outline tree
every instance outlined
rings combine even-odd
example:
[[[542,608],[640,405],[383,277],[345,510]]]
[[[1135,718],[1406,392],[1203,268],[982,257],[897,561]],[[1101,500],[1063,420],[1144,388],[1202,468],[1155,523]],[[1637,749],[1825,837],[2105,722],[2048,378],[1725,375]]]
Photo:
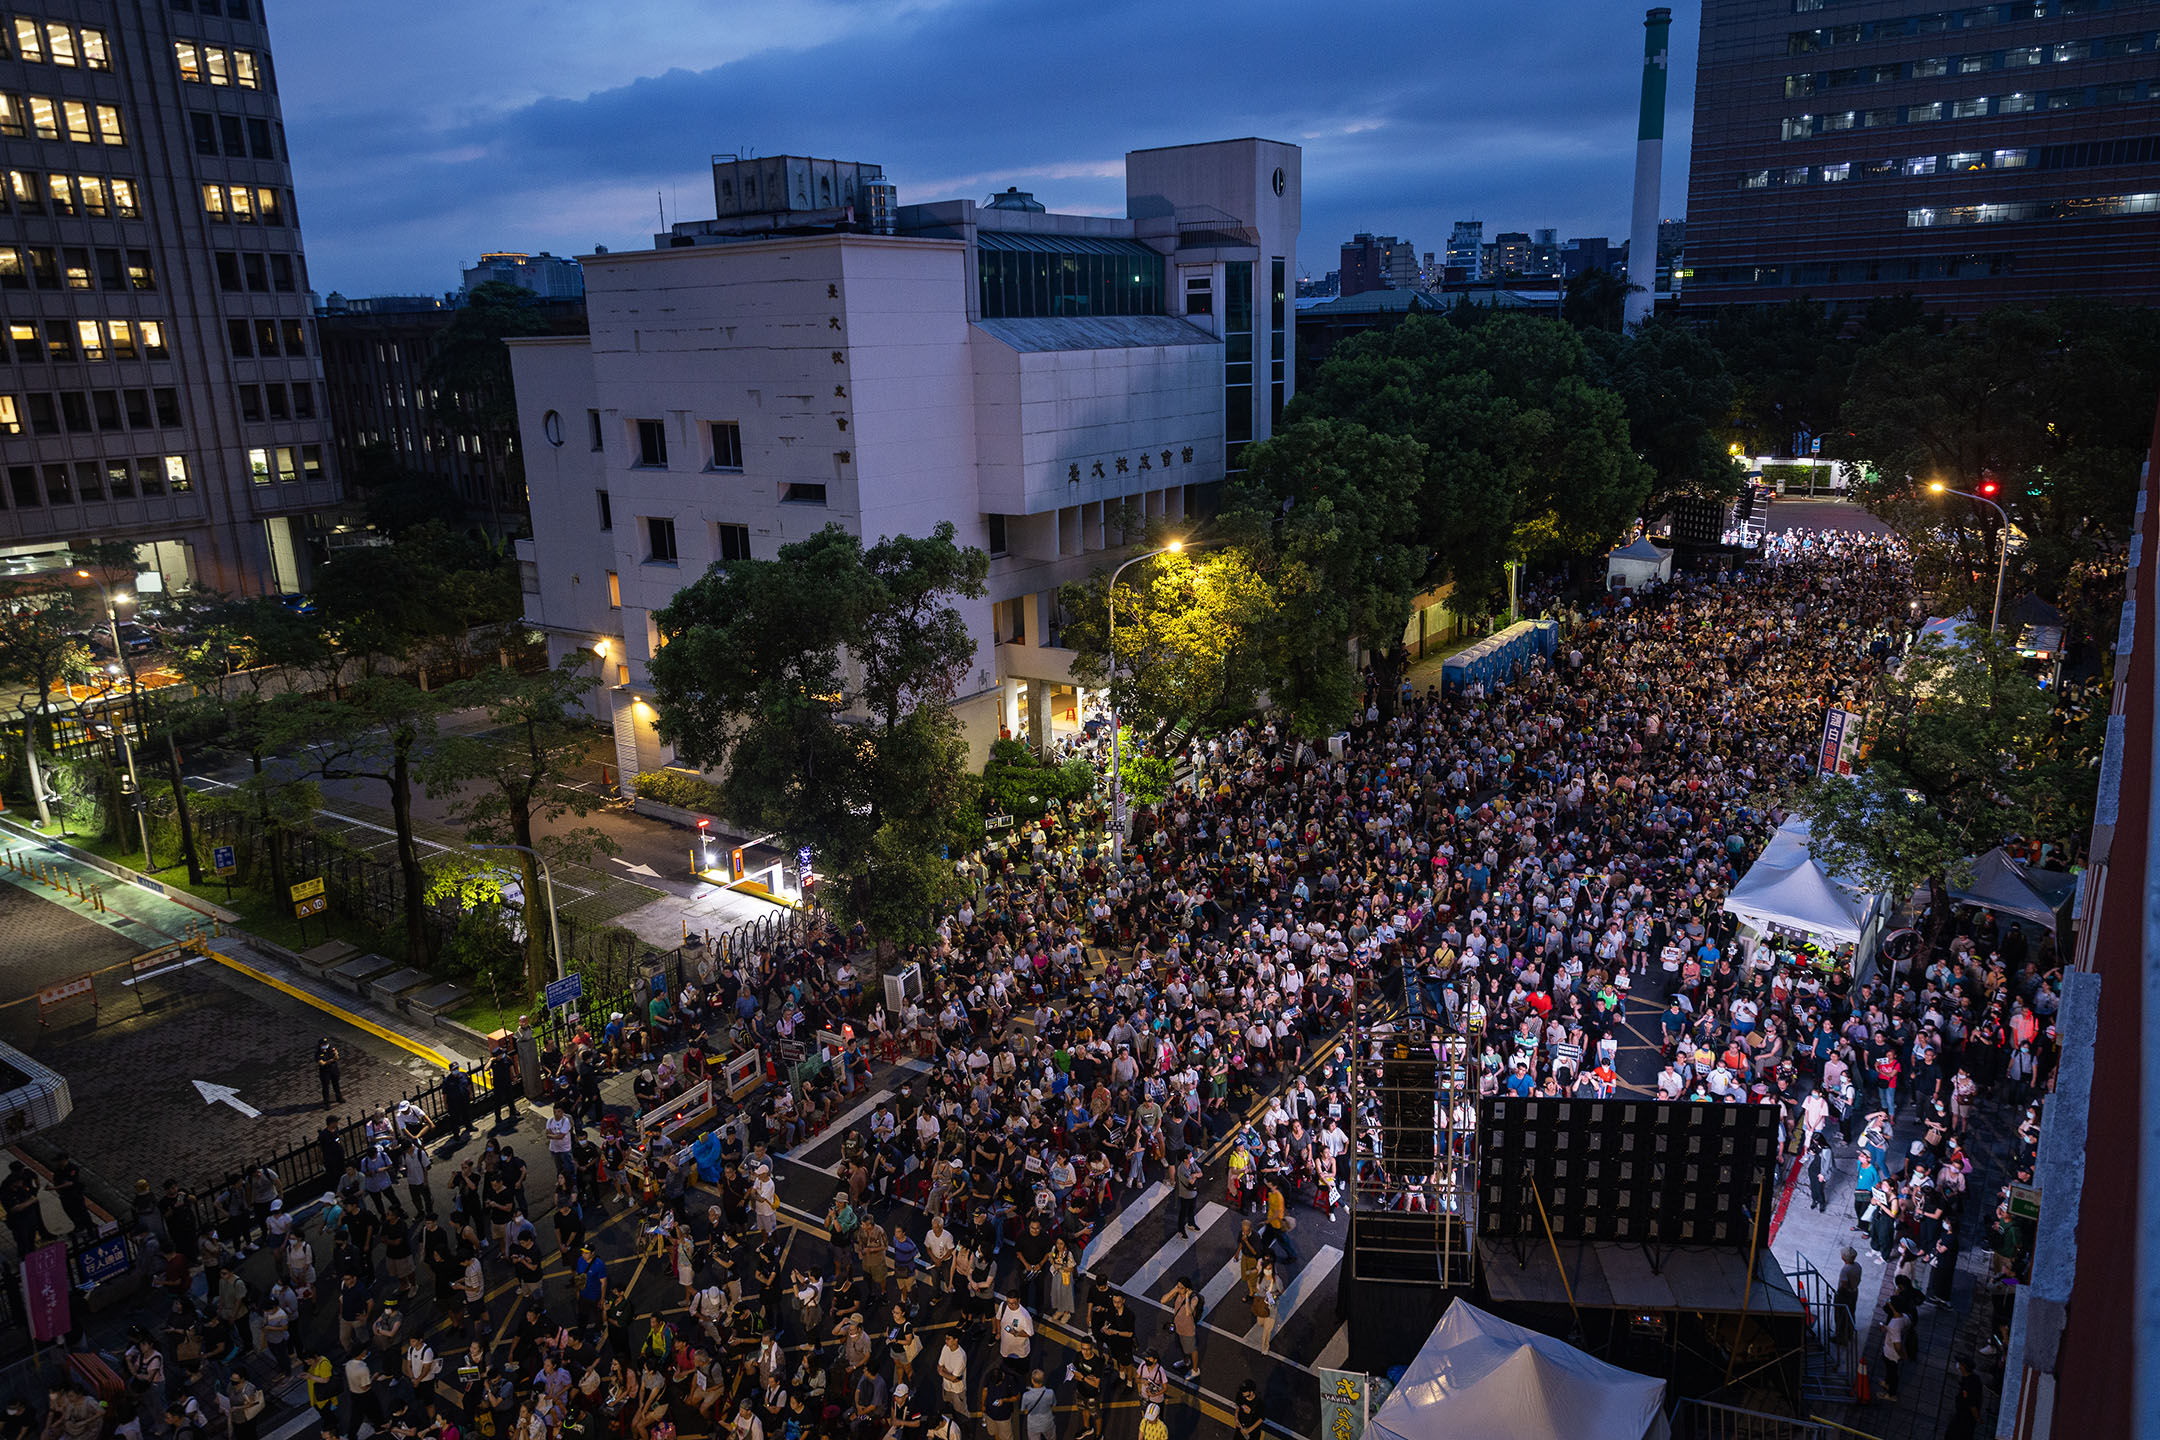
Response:
[[[520,846],[544,853],[552,863],[581,861],[619,849],[593,826],[557,833],[548,828],[565,817],[585,817],[604,803],[600,796],[568,786],[583,757],[593,728],[579,707],[580,698],[598,682],[581,651],[565,657],[559,667],[529,675],[505,668],[490,669],[439,692],[438,701],[447,710],[477,709],[486,712],[492,728],[482,733],[443,735],[419,765],[422,784],[429,796],[455,798],[451,816],[473,841]],[[544,892],[535,856],[518,852],[526,917],[525,971],[528,990],[538,994],[554,976],[546,926],[540,923]]]
[[[394,679],[368,676],[352,685],[341,699],[287,693],[276,701],[270,733],[274,748],[293,747],[300,762],[322,780],[372,780],[383,785],[389,802],[401,878],[408,961],[420,965],[429,955],[424,917],[426,885],[414,832],[412,807],[417,765],[434,730],[440,704],[434,697]]]
[[[489,282],[471,289],[441,336],[426,368],[430,391],[429,420],[446,432],[474,434],[483,446],[502,451],[513,490],[523,485],[522,457],[516,446],[507,442],[518,433],[514,391],[506,337],[550,334],[554,328],[534,293],[506,282]]]
[[[1681,494],[1728,500],[1741,494],[1747,472],[1727,450],[1728,421],[1737,390],[1718,350],[1694,331],[1671,321],[1650,320],[1624,335],[1596,330],[1585,335],[1604,383],[1622,398],[1632,443],[1653,474],[1651,491],[1643,503],[1646,515],[1662,515]]]
[[[868,548],[837,525],[781,549],[777,559],[717,565],[654,614],[664,645],[650,664],[661,735],[688,765],[726,771],[720,789],[730,819],[812,848],[818,873],[835,880],[842,907],[867,915],[869,875],[876,853],[923,852],[945,843],[953,805],[966,794],[965,751],[948,708],[974,663],[974,644],[952,602],[981,595],[988,557],[956,543],[950,522],[925,537],[889,537]]]
[[[1390,716],[1408,657],[1404,640],[1415,602],[1433,570],[1433,551],[1402,518],[1415,513],[1424,477],[1425,447],[1408,437],[1377,434],[1354,422],[1320,419],[1294,424],[1248,451],[1246,472],[1234,480],[1226,495],[1225,529],[1251,535],[1274,594],[1276,630],[1266,683],[1270,700],[1286,713],[1294,734],[1327,734],[1345,725],[1360,703],[1354,644],[1360,641],[1371,651],[1376,687]]]
[[[1735,386],[1729,420],[1748,453],[1780,452],[1799,433],[1828,436],[1836,433],[1857,344],[1844,336],[1845,318],[1812,301],[1795,300],[1776,307],[1726,306],[1714,311],[1705,336],[1722,357]]]
[[[1988,480],[2024,542],[2019,560],[2037,589],[2053,594],[2076,563],[2126,541],[2160,373],[2160,315],[2070,300],[2038,308],[2000,308],[1954,330],[1903,329],[1874,342],[1856,361],[1838,452],[1874,463],[1877,477],[1862,493],[1869,508],[1893,523],[1919,551],[1921,581],[1942,584],[1960,601],[1982,607],[1993,581],[2001,534],[1992,509],[1932,495],[1930,482],[1972,492]]]
[[[318,623],[332,644],[366,674],[374,674],[384,660],[417,662],[425,686],[430,667],[455,663],[474,650],[497,648],[504,633],[518,618],[523,603],[514,566],[498,549],[453,535],[438,524],[417,526],[392,544],[343,548],[319,572],[315,594]]]
[[[1567,282],[1561,314],[1567,324],[1579,330],[1618,333],[1623,328],[1626,296],[1641,287],[1633,286],[1611,269],[1601,267],[1586,270]]]
[[[1339,347],[1319,372],[1315,385],[1295,400],[1287,419],[1328,418],[1352,420],[1381,435],[1413,437],[1425,447],[1425,478],[1411,524],[1436,557],[1431,579],[1453,582],[1470,601],[1500,594],[1506,560],[1590,553],[1620,538],[1639,513],[1653,476],[1633,451],[1621,398],[1602,385],[1582,337],[1551,318],[1480,311],[1459,316],[1413,317],[1392,330],[1361,335]]]
[[[1923,882],[1940,887],[1959,876],[1965,861],[2015,835],[2065,839],[2089,827],[2094,789],[2089,768],[2100,738],[2095,724],[2072,726],[2056,718],[2050,699],[2017,657],[2015,642],[1967,625],[1953,647],[1931,638],[1886,682],[1883,703],[1869,725],[1866,754],[1850,778],[1819,778],[1800,787],[1792,803],[1810,822],[1814,853],[1834,870],[1855,875],[1900,900]]]
[[[88,670],[93,656],[79,634],[86,621],[77,591],[48,579],[11,581],[0,586],[0,678],[25,687],[34,699],[34,720],[26,725],[26,744],[39,751],[49,744],[52,732],[51,699],[54,687]],[[31,789],[41,824],[50,824],[45,785],[33,775]]]
[[[1268,649],[1275,631],[1275,594],[1248,549],[1232,546],[1205,551],[1161,554],[1127,572],[1117,586],[1114,667],[1110,647],[1108,571],[1058,592],[1068,617],[1063,642],[1076,652],[1071,673],[1082,684],[1109,690],[1119,720],[1141,736],[1142,747],[1180,755],[1197,738],[1235,726],[1255,714],[1268,677]]]
[[[454,530],[465,522],[465,507],[454,487],[439,476],[418,473],[401,467],[389,445],[380,443],[360,446],[346,478],[353,493],[363,504],[369,527],[394,539],[432,523]]]

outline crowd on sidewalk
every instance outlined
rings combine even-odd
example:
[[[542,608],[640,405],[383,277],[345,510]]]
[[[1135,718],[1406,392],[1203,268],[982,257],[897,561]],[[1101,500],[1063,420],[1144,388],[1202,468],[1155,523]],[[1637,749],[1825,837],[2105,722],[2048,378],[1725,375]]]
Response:
[[[127,1352],[125,1408],[145,1440],[251,1439],[261,1393],[241,1362],[261,1355],[271,1376],[298,1370],[338,1435],[672,1440],[680,1425],[749,1440],[901,1440],[1098,1433],[1109,1395],[1128,1388],[1142,1403],[1144,1437],[1196,1361],[1203,1297],[1182,1283],[1167,1295],[1169,1354],[1145,1345],[1125,1296],[1080,1266],[1099,1226],[1158,1182],[1174,1196],[1180,1236],[1208,1185],[1247,1215],[1236,1295],[1268,1347],[1301,1205],[1333,1210],[1354,1181],[1379,1203],[1405,1203],[1430,1177],[1381,1170],[1372,1116],[1354,1112],[1346,1057],[1327,1043],[1359,1006],[1400,1005],[1433,1018],[1492,1093],[1613,1093],[1631,1030],[1663,1046],[1662,1094],[1782,1104],[1796,1146],[1839,1126],[1869,1136],[1900,1106],[1942,1107],[1943,1123],[1869,1224],[1919,1222],[1927,1245],[1959,1234],[1949,1209],[1961,1112],[1992,1086],[2036,1083],[2040,1068],[1989,1059],[2049,1010],[2046,957],[1976,933],[1951,963],[1883,974],[1854,994],[1846,956],[1738,937],[1720,901],[1780,817],[1757,797],[1808,771],[1824,706],[1861,697],[1900,646],[1907,572],[1893,540],[1832,534],[1758,568],[1598,602],[1547,660],[1491,692],[1368,694],[1340,755],[1256,723],[1206,742],[1186,783],[1139,817],[1123,863],[1057,811],[967,863],[973,890],[917,955],[922,995],[893,1013],[863,989],[854,944],[830,930],[731,967],[709,957],[643,1008],[546,1041],[538,1056],[551,1107],[544,1162],[491,1134],[476,1155],[430,1170],[440,1135],[423,1114],[387,1113],[358,1156],[324,1144],[325,1193],[303,1225],[247,1177],[235,1177],[228,1223],[205,1232],[152,1203],[140,1216],[165,1253],[161,1317]],[[685,1142],[638,1135],[634,1120],[707,1077],[743,1043],[774,1052],[827,1029],[846,1036],[836,1063],[801,1086],[774,1082]],[[914,1057],[842,1140],[818,1209],[790,1214],[775,1158],[817,1138],[869,1073]],[[79,1399],[56,1390],[44,1433],[83,1440]],[[1264,1423],[1249,1393],[1235,1423],[1248,1440]],[[1047,1362],[1049,1327],[1069,1340],[1070,1359]],[[631,1095],[608,1104],[603,1083],[626,1073]],[[242,1275],[252,1246],[273,1262]]]

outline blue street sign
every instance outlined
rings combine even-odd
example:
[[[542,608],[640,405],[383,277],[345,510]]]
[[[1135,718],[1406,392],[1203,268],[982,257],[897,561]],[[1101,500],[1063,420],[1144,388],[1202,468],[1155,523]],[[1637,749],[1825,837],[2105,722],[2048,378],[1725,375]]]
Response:
[[[230,845],[222,845],[213,847],[213,869],[218,875],[232,874],[237,868],[235,847]]]
[[[115,1236],[83,1248],[75,1257],[79,1284],[87,1286],[126,1272],[131,1264],[129,1243],[125,1236]]]
[[[545,990],[546,1007],[551,1010],[579,1000],[582,996],[583,984],[582,974],[573,974],[549,983]]]

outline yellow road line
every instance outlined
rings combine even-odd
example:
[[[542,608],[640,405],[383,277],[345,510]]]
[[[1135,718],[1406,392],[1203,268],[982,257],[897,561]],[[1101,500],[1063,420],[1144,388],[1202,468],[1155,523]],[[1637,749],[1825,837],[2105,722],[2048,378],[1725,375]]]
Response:
[[[353,1026],[401,1048],[447,1070],[455,1062],[444,1053],[409,1039],[363,1017],[213,949],[210,955],[222,965],[338,1018]]]

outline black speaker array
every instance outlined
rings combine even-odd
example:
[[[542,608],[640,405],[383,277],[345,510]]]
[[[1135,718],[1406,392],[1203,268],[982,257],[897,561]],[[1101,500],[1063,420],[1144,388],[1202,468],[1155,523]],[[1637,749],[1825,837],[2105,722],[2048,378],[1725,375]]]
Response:
[[[1548,1220],[1556,1239],[1747,1247],[1750,1243],[1749,1217],[1766,1224],[1778,1150],[1778,1111],[1774,1105],[1495,1097],[1481,1101],[1478,1230],[1485,1238],[1543,1237]]]

